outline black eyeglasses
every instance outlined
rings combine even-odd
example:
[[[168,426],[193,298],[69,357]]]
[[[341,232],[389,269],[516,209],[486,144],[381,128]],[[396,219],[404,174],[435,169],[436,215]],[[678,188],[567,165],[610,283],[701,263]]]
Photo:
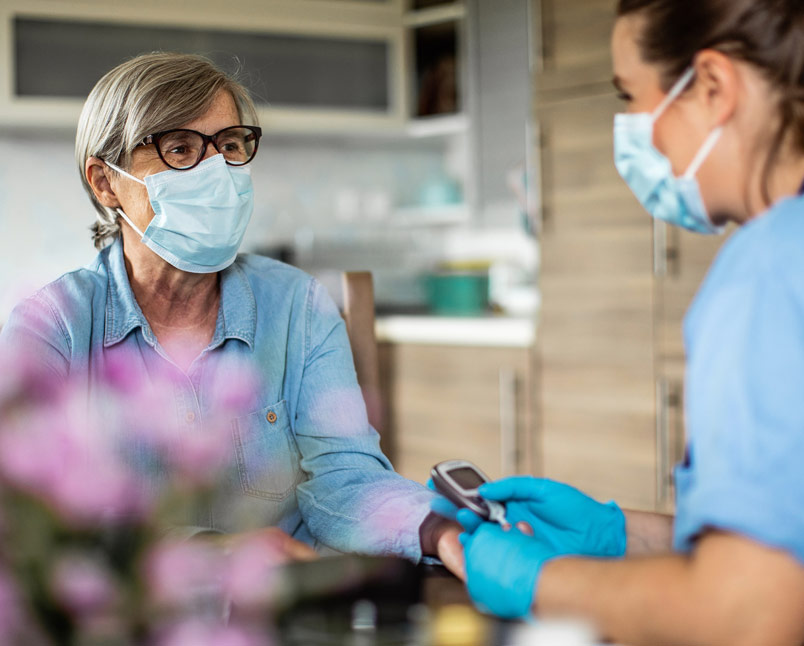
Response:
[[[174,129],[147,135],[137,146],[155,145],[160,159],[170,168],[178,170],[188,170],[198,165],[204,156],[210,142],[219,153],[224,155],[227,165],[240,166],[248,163],[255,157],[262,132],[260,127],[252,126],[230,126],[219,131],[212,135],[207,135],[197,131],[188,129]]]

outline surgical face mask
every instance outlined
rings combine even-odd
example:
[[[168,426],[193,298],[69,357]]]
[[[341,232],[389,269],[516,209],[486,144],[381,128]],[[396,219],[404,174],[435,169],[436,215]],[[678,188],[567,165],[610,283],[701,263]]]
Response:
[[[147,176],[142,180],[108,162],[107,165],[129,178],[146,186],[154,216],[144,232],[140,231],[119,207],[116,212],[141,236],[141,242],[177,269],[194,273],[212,273],[222,270],[234,262],[253,210],[253,190],[249,167],[233,167],[226,164],[223,155],[218,154],[185,171],[169,170]]]
[[[615,164],[620,174],[643,206],[653,217],[698,233],[716,234],[722,232],[724,228],[715,226],[711,220],[704,204],[696,174],[722,135],[722,127],[715,128],[706,139],[687,170],[681,177],[674,176],[669,159],[658,151],[653,144],[654,124],[667,108],[683,91],[694,77],[694,68],[689,68],[653,113],[619,114],[615,115],[614,134]]]

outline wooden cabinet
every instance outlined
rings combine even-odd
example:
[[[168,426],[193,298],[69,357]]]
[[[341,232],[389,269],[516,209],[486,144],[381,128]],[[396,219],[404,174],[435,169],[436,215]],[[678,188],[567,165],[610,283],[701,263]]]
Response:
[[[242,80],[254,96],[266,128],[297,132],[346,132],[356,130],[402,132],[407,119],[405,53],[402,0],[351,2],[347,0],[244,0],[235,4],[200,0],[189,9],[183,4],[143,0],[137,3],[91,0],[80,3],[55,3],[50,0],[8,0],[0,5],[0,40],[8,45],[0,54],[0,124],[14,126],[74,126],[89,88],[111,67],[139,53],[156,50],[181,51],[208,55],[225,70],[232,72],[243,66]]]
[[[654,347],[656,382],[656,470],[657,510],[672,511],[674,495],[672,476],[673,466],[683,459],[685,450],[684,410],[684,370],[685,366],[682,321],[713,259],[728,237],[720,236],[704,236],[688,232],[658,221],[654,225]]]
[[[540,68],[537,83],[540,96],[555,92],[569,91],[579,94],[587,93],[591,86],[609,86],[612,75],[610,64],[610,28],[613,23],[616,3],[612,0],[534,0],[534,13],[539,40],[536,58]]]
[[[492,478],[533,471],[533,426],[530,394],[533,390],[532,352],[523,348],[497,348],[396,343],[382,343],[380,352],[386,407],[386,426],[383,430],[384,448],[398,471],[404,476],[420,482],[426,482],[432,466],[441,460],[463,458],[475,462]]]
[[[615,499],[631,508],[653,508],[655,500],[655,447],[652,300],[652,224],[619,178],[612,162],[612,118],[618,107],[613,95],[599,95],[568,99],[541,106],[539,117],[543,145],[542,152],[544,217],[541,242],[542,262],[540,281],[542,304],[538,335],[540,354],[538,417],[540,421],[543,475],[570,483],[603,500]]]
[[[534,84],[541,146],[541,272],[542,307],[538,332],[537,420],[540,475],[566,481],[603,500],[615,499],[627,508],[668,511],[673,508],[672,466],[684,456],[682,317],[724,238],[694,235],[654,221],[635,200],[613,166],[613,115],[624,108],[610,87],[611,67],[608,41],[614,20],[614,3],[608,0],[540,1],[543,64]]]

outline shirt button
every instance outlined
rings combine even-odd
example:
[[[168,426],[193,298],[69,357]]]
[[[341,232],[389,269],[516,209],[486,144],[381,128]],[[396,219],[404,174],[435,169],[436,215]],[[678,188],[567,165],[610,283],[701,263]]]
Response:
[[[277,416],[275,412],[271,411],[267,413],[266,418],[269,423],[274,424],[277,420]]]
[[[189,411],[186,415],[186,419],[187,423],[192,424],[195,420],[195,413],[191,411]]]

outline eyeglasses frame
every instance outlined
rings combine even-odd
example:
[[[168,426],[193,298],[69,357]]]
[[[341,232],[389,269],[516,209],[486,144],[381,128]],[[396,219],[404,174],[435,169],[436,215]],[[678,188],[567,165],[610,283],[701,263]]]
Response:
[[[243,166],[251,162],[256,156],[259,146],[259,142],[262,135],[262,130],[259,126],[241,125],[232,125],[224,128],[211,135],[207,135],[198,131],[186,128],[175,128],[146,135],[135,147],[154,145],[160,160],[173,170],[190,170],[200,164],[206,154],[210,142],[217,152],[221,153],[217,146],[216,139],[222,132],[234,128],[243,128],[251,130],[255,137],[254,141],[255,145],[254,150],[250,158],[242,164],[232,163],[226,159],[226,164],[237,167]],[[176,168],[166,161],[163,156],[159,146],[159,142],[164,135],[179,131],[188,132],[199,135],[202,139],[203,143],[199,157],[193,165],[182,168]]]

